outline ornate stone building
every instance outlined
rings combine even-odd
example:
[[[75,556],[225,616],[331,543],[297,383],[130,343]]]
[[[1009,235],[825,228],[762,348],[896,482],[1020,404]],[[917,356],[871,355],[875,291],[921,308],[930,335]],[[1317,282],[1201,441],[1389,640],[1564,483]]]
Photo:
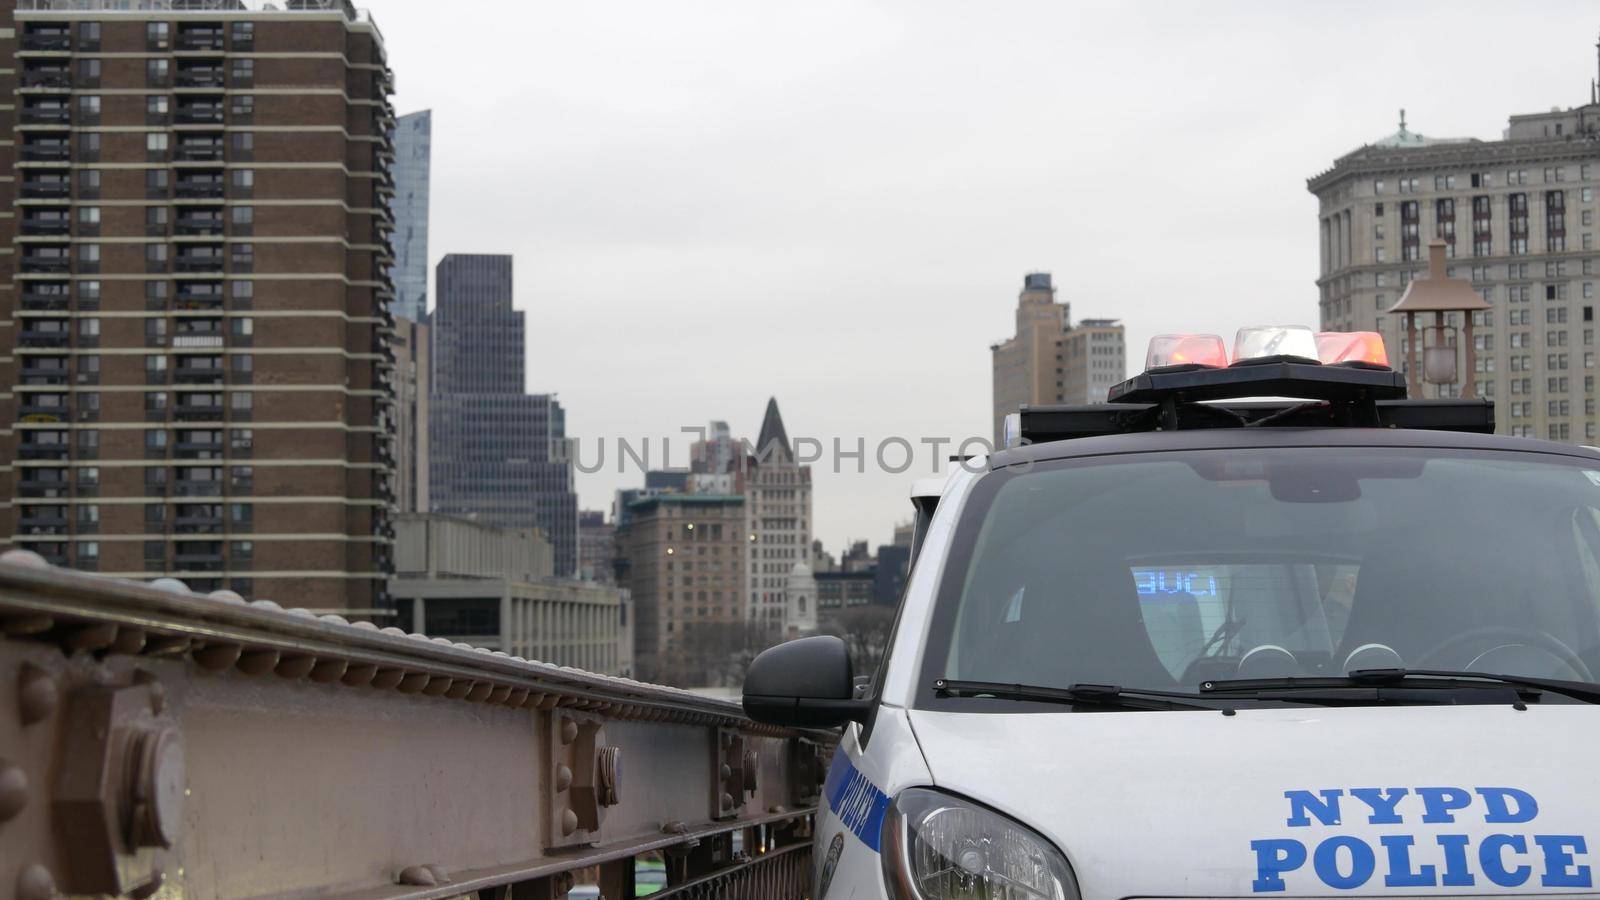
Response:
[[[1402,112],[1399,131],[1340,157],[1331,168],[1307,180],[1318,200],[1320,321],[1325,330],[1377,331],[1384,336],[1392,362],[1403,368],[1406,348],[1399,315],[1389,313],[1412,279],[1426,271],[1426,242],[1436,239],[1446,242],[1448,276],[1468,279],[1493,308],[1474,313],[1477,394],[1495,401],[1498,432],[1590,444],[1596,439],[1594,315],[1600,251],[1596,246],[1596,191],[1600,186],[1600,104],[1592,94],[1589,105],[1511,117],[1501,140],[1426,137],[1408,129]],[[1427,396],[1457,397],[1461,384],[1424,387]],[[1463,323],[1453,313],[1447,323],[1458,337]]]

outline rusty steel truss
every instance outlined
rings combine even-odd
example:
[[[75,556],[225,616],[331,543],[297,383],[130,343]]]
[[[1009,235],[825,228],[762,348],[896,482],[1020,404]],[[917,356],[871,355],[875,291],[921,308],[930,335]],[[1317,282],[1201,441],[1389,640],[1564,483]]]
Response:
[[[0,897],[45,898],[55,893],[189,897],[303,896],[419,900],[436,897],[560,898],[578,873],[597,880],[608,900],[632,897],[635,857],[658,854],[670,885],[662,897],[800,898],[809,890],[809,829],[834,735],[751,723],[736,704],[675,689],[568,669],[260,601],[248,604],[229,592],[200,595],[50,568],[31,554],[15,550],[0,558]]]

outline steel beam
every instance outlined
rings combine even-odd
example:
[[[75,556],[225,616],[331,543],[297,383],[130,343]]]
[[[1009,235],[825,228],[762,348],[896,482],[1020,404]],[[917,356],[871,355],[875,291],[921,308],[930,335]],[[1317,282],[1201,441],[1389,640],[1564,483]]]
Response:
[[[561,897],[573,870],[599,866],[608,893],[629,888],[635,855],[662,850],[689,884],[751,869],[755,860],[732,852],[731,831],[763,824],[787,834],[807,834],[831,733],[792,731],[749,722],[736,704],[665,687],[562,668],[264,603],[247,604],[225,592],[205,597],[52,569],[12,552],[0,567],[0,846],[0,897],[36,898],[59,892],[151,895],[419,898],[462,896]]]

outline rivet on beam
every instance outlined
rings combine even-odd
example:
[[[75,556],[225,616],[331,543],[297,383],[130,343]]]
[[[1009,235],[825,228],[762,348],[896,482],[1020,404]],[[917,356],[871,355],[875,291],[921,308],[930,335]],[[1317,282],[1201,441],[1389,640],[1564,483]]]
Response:
[[[147,638],[146,632],[142,629],[129,627],[121,627],[118,632],[108,651],[115,654],[133,655],[142,652],[145,646]]]
[[[51,716],[59,706],[59,690],[54,679],[46,671],[31,663],[23,663],[19,683],[19,713],[24,726],[35,724]]]
[[[287,679],[299,679],[310,673],[316,663],[316,657],[307,655],[305,656],[290,656],[282,657],[275,668],[276,674]]]
[[[242,653],[242,646],[232,643],[217,643],[208,645],[194,652],[194,659],[202,668],[211,671],[219,671],[224,670],[238,662]]]
[[[237,665],[240,670],[250,675],[258,675],[263,674],[275,668],[279,662],[280,654],[275,650],[254,650],[242,653]]]
[[[18,877],[16,885],[16,897],[20,900],[47,900],[56,896],[57,891],[54,879],[50,871],[42,864],[34,863],[23,868]]]
[[[29,792],[29,780],[25,772],[18,766],[0,763],[0,822],[10,820],[20,813],[27,804]]]
[[[347,660],[334,658],[317,659],[310,673],[311,680],[318,683],[331,683],[340,680],[346,676],[350,667]]]

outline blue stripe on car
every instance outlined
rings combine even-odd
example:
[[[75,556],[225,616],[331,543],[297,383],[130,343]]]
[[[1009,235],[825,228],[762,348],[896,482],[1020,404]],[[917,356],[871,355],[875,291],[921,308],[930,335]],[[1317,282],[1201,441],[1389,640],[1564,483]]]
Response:
[[[841,749],[837,749],[824,786],[824,792],[829,808],[853,834],[875,852],[879,852],[881,826],[890,799],[855,767],[847,754]]]

